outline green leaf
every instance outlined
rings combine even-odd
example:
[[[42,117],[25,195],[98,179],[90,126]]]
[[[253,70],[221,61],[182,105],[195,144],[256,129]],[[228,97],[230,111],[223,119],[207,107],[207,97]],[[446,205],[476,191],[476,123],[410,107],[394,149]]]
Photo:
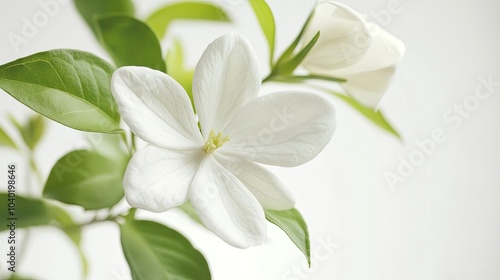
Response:
[[[229,22],[231,21],[227,14],[221,9],[213,4],[200,2],[186,1],[167,5],[154,12],[146,21],[158,36],[160,38],[164,37],[169,25],[176,20],[203,20],[225,22]]]
[[[275,40],[275,22],[273,14],[271,10],[265,0],[252,0],[249,1],[258,20],[260,24],[262,30],[267,41],[269,48],[269,56],[271,68],[273,67],[274,58]]]
[[[0,66],[0,87],[16,99],[37,112],[55,121],[78,130],[109,133],[115,133],[121,131],[119,127],[119,117],[118,109],[111,94],[110,87],[111,76],[114,68],[103,60],[90,53],[74,50],[52,50],[31,55]]]
[[[314,8],[313,10],[304,24],[299,34],[298,35],[289,47],[285,51],[278,60],[276,64],[278,65],[282,64],[286,61],[290,60],[295,50],[300,42],[309,22],[313,16],[314,12]]]
[[[97,22],[99,37],[101,41],[113,59],[117,67],[128,66],[143,66],[165,72],[166,68],[163,59],[161,47],[157,37],[148,25],[141,21],[126,15],[111,15],[98,18]]]
[[[22,133],[23,127],[19,122],[13,115],[9,114],[8,116],[9,120],[17,129],[20,133]]]
[[[211,279],[211,275],[207,262],[201,253],[193,247],[189,241],[179,233],[163,225],[149,221],[143,221],[128,219],[124,224],[120,225],[121,233],[121,241],[125,257],[130,267],[133,280],[154,280],[173,279],[198,280]]]
[[[12,273],[10,277],[10,278],[6,279],[9,280],[35,280],[35,278],[32,278],[23,276],[19,276],[18,273]]]
[[[79,252],[82,262],[83,270],[86,276],[88,270],[87,263],[80,247],[81,231],[81,227],[75,227],[75,223],[69,214],[61,208],[54,205],[49,204],[44,201],[39,199],[29,198],[16,194],[15,201],[15,217],[17,217],[16,224],[17,228],[46,225],[50,224],[60,227],[79,248]],[[11,222],[7,218],[11,217],[9,211],[6,209],[0,211],[0,220],[7,222]],[[0,199],[2,205],[9,206],[9,197],[8,193],[0,193]],[[8,227],[4,226],[0,227],[0,231],[8,230]],[[27,279],[25,278],[11,278],[14,279]]]
[[[51,220],[51,214],[46,204],[41,200],[37,199],[29,198],[16,194],[15,197],[15,205],[14,216],[10,216],[10,211],[8,211],[7,207],[10,207],[9,203],[12,203],[12,201],[8,199],[13,197],[12,193],[9,197],[9,193],[0,193],[0,204],[5,209],[1,209],[0,214],[0,220],[4,222],[9,223],[10,222],[9,217],[17,217],[16,223],[16,227],[19,228],[34,226],[44,225],[48,224]],[[9,227],[4,226],[0,227],[0,231],[7,230]]]
[[[184,55],[181,43],[177,40],[174,40],[173,46],[170,49],[167,54],[166,61],[168,70],[168,74],[178,82],[186,91],[191,101],[192,106],[193,110],[195,109],[193,96],[192,93],[192,82],[194,74],[194,69],[187,69],[184,63]]]
[[[128,156],[125,155],[118,160],[114,158],[109,158],[95,151],[81,150],[77,150],[69,153],[62,157],[55,165],[51,171],[43,192],[43,197],[54,199],[69,204],[79,205],[83,207],[87,210],[94,210],[112,207],[121,200],[124,194],[122,184],[123,177],[128,160]]]
[[[2,127],[0,127],[0,146],[3,146],[15,149],[19,148],[17,146],[10,136],[6,133]]]
[[[314,46],[319,38],[320,34],[319,30],[316,34],[306,46],[294,57],[288,61],[285,62],[277,65],[271,74],[271,76],[276,75],[288,75],[294,72],[294,71],[301,63],[310,51]]]
[[[264,81],[270,81],[270,80],[279,82],[300,83],[310,80],[320,80],[334,82],[341,83],[346,82],[346,79],[333,77],[317,75],[295,75],[291,76],[271,76]]]
[[[39,141],[42,137],[45,130],[45,124],[44,119],[42,115],[36,114],[29,119],[27,123],[23,128],[21,131],[22,136],[25,142],[29,148],[30,150],[34,150],[35,146],[37,145]]]
[[[88,263],[81,246],[81,236],[82,228],[75,223],[73,219],[66,211],[59,207],[54,205],[49,205],[49,210],[53,219],[58,225],[61,229],[75,245],[78,251],[81,263],[84,276],[87,276],[88,272]]]
[[[399,139],[401,139],[399,134],[385,118],[383,114],[380,110],[376,111],[372,108],[363,105],[351,97],[346,95],[329,91],[330,93],[344,101],[374,124],[393,135]]]
[[[135,12],[135,9],[132,0],[75,0],[76,7],[80,14],[91,28],[96,36],[98,37],[96,18],[104,15],[111,14],[121,14],[133,16]]]
[[[12,115],[8,115],[11,122],[17,129],[20,134],[26,145],[30,150],[34,150],[34,149],[42,137],[45,131],[45,120],[43,116],[38,114],[36,114],[30,117],[25,125],[21,125]]]
[[[310,242],[307,226],[303,218],[299,212],[295,209],[292,209],[283,211],[269,210],[265,210],[266,219],[283,230],[289,237],[292,241],[302,252],[306,258],[310,267],[311,263]]]

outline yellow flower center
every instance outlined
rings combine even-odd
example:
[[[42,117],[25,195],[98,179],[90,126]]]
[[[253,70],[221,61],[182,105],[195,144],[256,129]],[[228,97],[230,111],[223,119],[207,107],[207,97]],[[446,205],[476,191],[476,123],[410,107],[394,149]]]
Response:
[[[219,132],[218,134],[215,134],[213,130],[211,130],[208,138],[206,142],[205,141],[204,149],[208,154],[212,153],[217,149],[223,146],[224,143],[230,141],[230,137],[228,136],[224,136],[223,132]]]

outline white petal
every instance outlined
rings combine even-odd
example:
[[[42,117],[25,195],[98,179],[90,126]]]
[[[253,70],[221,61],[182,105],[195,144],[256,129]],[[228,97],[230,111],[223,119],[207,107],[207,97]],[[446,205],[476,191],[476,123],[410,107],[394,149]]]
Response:
[[[320,35],[318,40],[315,45],[302,63],[305,68],[312,72],[319,74],[323,72],[345,67],[355,64],[362,59],[370,48],[372,43],[372,37],[362,16],[347,6],[339,3],[331,2],[326,2],[318,5],[315,9],[314,14],[304,33],[303,42],[304,47],[320,30]]]
[[[355,74],[377,70],[394,66],[402,60],[405,52],[405,47],[404,43],[383,29],[371,23],[369,25],[369,29],[373,37],[373,44],[363,59],[357,63],[351,66],[331,72],[334,76],[346,77],[351,74]]]
[[[128,165],[124,178],[124,187],[126,198],[130,205],[134,207],[156,212],[161,212],[180,205],[186,202],[188,198],[189,187],[204,153],[202,149],[194,150],[186,150],[182,151],[161,149],[151,145],[148,145],[135,153]]]
[[[232,113],[240,106],[253,99],[258,95],[261,82],[259,67],[257,58],[252,48],[246,39],[236,34],[228,34],[217,39],[207,47],[196,67],[193,80],[193,92],[196,109],[199,117],[203,135],[207,137],[212,129],[216,132],[221,132],[227,122],[231,117]]]
[[[257,200],[235,176],[225,169],[211,156],[206,156],[200,166],[191,185],[189,197],[194,208],[205,226],[216,234],[229,244],[241,248],[262,244],[266,236],[266,221],[263,209]]]
[[[218,152],[266,164],[290,167],[302,164],[314,158],[329,143],[335,128],[334,107],[327,99],[319,95],[297,92],[280,92],[270,94],[260,97],[249,103],[236,113],[233,120],[228,125],[225,132],[232,139],[215,152]]]
[[[391,83],[396,67],[393,66],[377,70],[355,74],[346,77],[348,80],[343,86],[349,94],[353,96],[357,100],[364,105],[375,108]]]
[[[159,147],[174,149],[183,149],[203,146],[203,140],[197,127],[197,122],[186,92],[176,81],[164,73],[144,67],[122,67],[114,72],[112,79],[112,92],[117,103],[122,117],[131,130],[142,139]]]
[[[238,178],[250,191],[257,199],[264,209],[277,210],[285,210],[293,208],[295,205],[295,200],[293,195],[275,175],[259,165],[249,161],[221,155],[217,155],[218,162],[225,168]]]

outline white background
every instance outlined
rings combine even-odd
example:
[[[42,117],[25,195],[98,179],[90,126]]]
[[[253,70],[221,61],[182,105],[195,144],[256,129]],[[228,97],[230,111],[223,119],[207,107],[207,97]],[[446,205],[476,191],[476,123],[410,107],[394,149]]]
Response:
[[[306,270],[304,258],[283,233],[269,225],[268,241],[263,245],[245,250],[232,248],[175,210],[154,216],[140,211],[139,216],[161,221],[184,233],[207,258],[215,280],[248,279],[429,280],[500,280],[500,188],[500,86],[456,127],[442,118],[444,113],[473,95],[481,77],[500,81],[500,39],[498,34],[500,3],[493,0],[464,1],[424,0],[419,1],[399,0],[400,12],[390,14],[387,9],[392,0],[352,1],[344,2],[383,26],[405,42],[407,51],[392,85],[380,107],[404,138],[403,143],[375,127],[338,99],[332,99],[337,109],[337,130],[331,143],[319,157],[303,166],[292,169],[273,168],[296,194],[298,208],[308,222],[313,250],[321,255],[314,258],[312,270]],[[61,4],[59,12],[31,38],[16,51],[8,40],[8,33],[20,34],[24,17],[30,19],[41,10],[37,0],[10,1],[0,0],[0,64],[40,51],[57,48],[74,48],[89,51],[108,59],[71,4]],[[267,70],[267,51],[265,41],[246,1],[238,0],[218,0],[232,14],[235,24],[178,23],[173,27],[166,42],[180,36],[188,47],[189,63],[194,66],[206,45],[219,35],[235,30],[248,38],[260,56],[264,74]],[[19,272],[46,280],[81,279],[81,269],[77,254],[67,239],[55,229],[44,227],[32,232],[28,250],[22,257]],[[129,280],[128,268],[120,248],[118,229],[112,223],[89,226],[83,236],[84,250],[89,259],[89,279]],[[268,0],[277,20],[277,49],[280,53],[296,35],[313,5],[314,1]],[[45,176],[58,158],[81,145],[84,134],[52,122],[36,156]],[[446,138],[405,181],[391,188],[384,177],[387,172],[396,172],[402,157],[407,159],[418,150],[416,142],[430,137],[435,129],[443,129]],[[2,91],[0,95],[0,124],[9,131],[14,131],[6,120],[9,113],[24,121],[32,112]],[[0,172],[8,162],[17,161],[22,174],[28,165],[23,157],[0,147]],[[137,1],[139,17],[144,17],[169,0]],[[4,257],[0,257],[1,278],[6,272]],[[6,242],[2,234],[0,252],[4,255]],[[27,180],[20,183],[21,192],[27,192]],[[270,92],[279,86],[263,87],[263,92]],[[40,185],[30,192],[41,193]],[[81,208],[73,207],[74,213],[81,213]]]

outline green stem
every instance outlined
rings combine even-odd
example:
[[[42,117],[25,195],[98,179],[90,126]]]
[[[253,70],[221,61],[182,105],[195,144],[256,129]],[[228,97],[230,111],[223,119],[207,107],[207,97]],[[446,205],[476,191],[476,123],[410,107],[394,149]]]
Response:
[[[36,175],[39,183],[41,184],[43,181],[43,177],[39,168],[34,159],[34,157],[33,153],[30,153],[30,157],[29,162],[32,170]]]
[[[269,76],[265,78],[262,82],[262,83],[270,81],[288,83],[299,83],[310,80],[320,80],[339,83],[343,83],[347,81],[346,79],[340,78],[332,77],[317,75],[282,75],[284,76],[276,75],[269,75]]]
[[[262,84],[266,82],[272,81],[276,76],[278,76],[275,72],[275,70],[273,70],[269,75],[262,80]]]
[[[117,220],[121,218],[128,219],[134,218],[136,210],[138,210],[136,208],[132,208],[125,212],[120,214],[114,215],[109,215],[104,218],[98,218],[97,215],[91,220],[90,221],[79,224],[74,225],[68,227],[82,227],[94,224],[111,221],[112,222],[117,222]]]
[[[131,137],[130,135],[131,139],[131,144],[132,152],[135,153],[136,149],[136,145],[135,134],[132,132],[130,133]]]

